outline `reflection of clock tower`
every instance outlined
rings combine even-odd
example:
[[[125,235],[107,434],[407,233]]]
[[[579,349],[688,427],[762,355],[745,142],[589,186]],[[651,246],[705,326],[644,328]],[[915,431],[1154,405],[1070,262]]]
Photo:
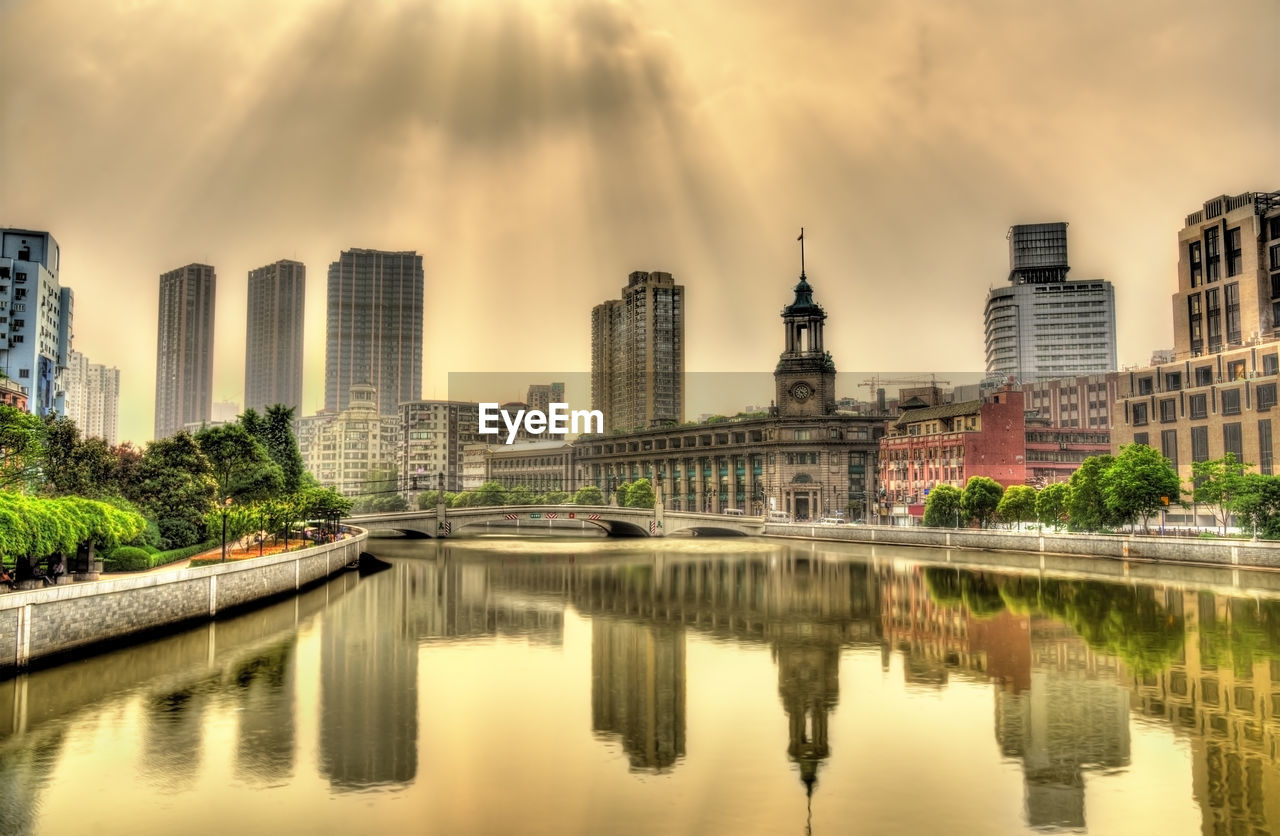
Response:
[[[825,311],[812,300],[812,288],[806,280],[803,263],[803,229],[800,235],[802,267],[799,283],[794,288],[795,300],[782,311],[785,334],[785,346],[775,370],[777,410],[780,417],[815,416],[830,414],[835,411],[835,367],[832,359],[825,349],[823,339],[823,326],[826,316]]]

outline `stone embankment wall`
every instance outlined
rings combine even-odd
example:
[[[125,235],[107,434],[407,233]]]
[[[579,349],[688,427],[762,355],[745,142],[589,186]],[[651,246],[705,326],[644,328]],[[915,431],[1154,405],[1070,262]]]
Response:
[[[362,530],[344,539],[303,550],[209,566],[157,572],[144,575],[0,594],[0,674],[23,668],[35,660],[187,622],[211,619],[221,612],[300,589],[340,571],[360,555],[368,535]]]
[[[767,524],[766,535],[913,546],[1006,551],[1188,564],[1215,565],[1231,567],[1263,567],[1280,568],[1280,543],[1225,539],[1207,539],[1118,534],[1076,534],[991,530],[851,525],[827,526],[800,524]]]

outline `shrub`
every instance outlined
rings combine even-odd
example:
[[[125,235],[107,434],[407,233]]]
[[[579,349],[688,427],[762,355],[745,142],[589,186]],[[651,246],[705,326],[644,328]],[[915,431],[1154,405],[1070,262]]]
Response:
[[[151,557],[143,548],[131,546],[121,546],[112,551],[108,557],[104,559],[104,566],[108,571],[123,572],[144,571],[152,568]]]
[[[152,566],[156,567],[179,561],[191,557],[214,547],[214,542],[210,541],[183,548],[156,553],[152,559]]]

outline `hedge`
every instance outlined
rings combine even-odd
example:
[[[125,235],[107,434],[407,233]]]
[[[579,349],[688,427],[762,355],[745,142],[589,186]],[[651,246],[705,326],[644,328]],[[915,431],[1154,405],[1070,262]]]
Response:
[[[168,551],[149,554],[145,547],[125,546],[117,548],[104,557],[104,570],[112,572],[129,572],[144,571],[188,558],[212,548],[215,543],[204,543]]]

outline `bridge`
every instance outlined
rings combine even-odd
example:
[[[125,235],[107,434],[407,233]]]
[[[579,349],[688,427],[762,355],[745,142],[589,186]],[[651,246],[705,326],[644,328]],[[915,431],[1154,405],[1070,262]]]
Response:
[[[565,533],[590,526],[602,530],[609,536],[624,537],[668,536],[674,534],[713,536],[735,535],[744,536],[764,535],[765,525],[764,518],[704,513],[664,511],[661,507],[652,509],[606,506],[569,505],[528,505],[457,508],[435,508],[376,514],[357,515],[347,518],[346,522],[372,531],[396,531],[411,535],[433,537],[448,537],[462,532],[479,533],[486,527],[496,527],[502,532],[531,533]]]

